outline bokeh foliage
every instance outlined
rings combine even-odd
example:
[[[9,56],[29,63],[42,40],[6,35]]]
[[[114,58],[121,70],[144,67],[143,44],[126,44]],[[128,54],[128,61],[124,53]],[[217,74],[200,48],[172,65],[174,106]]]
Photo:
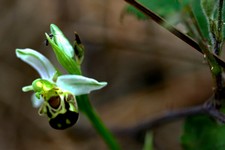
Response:
[[[218,0],[136,0],[140,3],[164,19],[168,22],[175,27],[179,24],[181,24],[185,27],[185,31],[181,31],[186,34],[195,40],[200,45],[203,43],[207,45],[208,49],[204,50],[204,54],[207,50],[208,52],[205,54],[209,54],[208,61],[211,67],[220,67],[215,61],[214,59],[210,59],[211,53],[208,51],[214,52],[213,45],[216,42],[214,41],[222,39],[221,42],[223,44],[225,36],[224,23],[220,34],[219,32],[218,13],[219,8],[218,5]],[[220,150],[224,149],[225,143],[225,125],[219,124],[216,120],[209,117],[205,115],[199,115],[187,117],[184,123],[183,130],[183,134],[181,137],[181,144],[185,150],[211,150],[213,149]],[[145,20],[150,19],[138,10],[131,5],[127,5],[125,9],[127,14],[134,15],[137,19],[141,20]],[[225,12],[223,8],[222,16],[225,16]],[[215,72],[211,71],[212,75],[215,75]]]

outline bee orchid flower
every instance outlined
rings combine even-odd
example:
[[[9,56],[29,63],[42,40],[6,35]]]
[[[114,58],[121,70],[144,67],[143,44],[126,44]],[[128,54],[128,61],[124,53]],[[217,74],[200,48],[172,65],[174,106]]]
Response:
[[[26,86],[21,89],[25,92],[32,91],[35,93],[32,97],[32,102],[33,106],[39,108],[39,114],[47,116],[49,120],[49,124],[56,129],[64,129],[70,127],[76,123],[78,119],[79,114],[78,107],[76,100],[76,96],[85,94],[89,94],[91,91],[101,89],[108,84],[105,82],[99,82],[94,79],[82,76],[82,75],[67,74],[63,75],[59,72],[45,56],[38,52],[34,50],[26,48],[28,49],[16,49],[16,56],[26,63],[33,67],[39,74],[40,78],[34,80],[31,85]],[[74,54],[70,54],[71,56]]]
[[[88,95],[91,91],[101,89],[108,84],[105,82],[99,82],[94,79],[82,76],[81,65],[83,61],[84,57],[85,50],[84,46],[81,41],[78,34],[75,31],[75,39],[72,46],[69,41],[64,35],[62,31],[54,24],[50,24],[50,34],[46,34],[46,46],[50,45],[55,55],[58,62],[67,73],[63,74],[56,68],[52,64],[45,56],[38,52],[29,48],[25,49],[16,49],[16,53],[17,57],[34,68],[39,74],[40,78],[36,79],[29,85],[22,88],[23,92],[33,91],[34,93],[32,96],[32,102],[33,106],[39,108],[39,114],[42,115],[47,116],[50,126],[56,129],[65,129],[74,125],[77,121],[79,116],[79,112],[83,113],[89,120],[98,133],[100,134],[110,149],[115,149],[119,150],[120,147],[111,132],[109,131],[100,118],[94,108],[90,103]]]

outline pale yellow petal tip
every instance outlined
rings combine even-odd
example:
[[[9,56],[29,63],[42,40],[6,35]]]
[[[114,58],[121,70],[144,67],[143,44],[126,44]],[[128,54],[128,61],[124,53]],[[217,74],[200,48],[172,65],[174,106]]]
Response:
[[[33,89],[32,85],[28,85],[30,86],[24,86],[22,89],[23,92],[26,92],[34,90]]]

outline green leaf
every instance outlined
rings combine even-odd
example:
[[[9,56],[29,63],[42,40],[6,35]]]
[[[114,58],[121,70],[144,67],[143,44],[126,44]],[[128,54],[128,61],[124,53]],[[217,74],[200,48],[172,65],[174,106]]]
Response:
[[[99,82],[91,78],[89,78],[79,75],[61,75],[63,76],[59,76],[56,82],[57,86],[65,90],[67,90],[71,92],[75,95],[78,96],[78,95],[89,94],[91,91],[100,89],[107,85],[107,83],[105,82]]]
[[[219,124],[214,120],[205,115],[199,115],[195,116],[187,117],[184,124],[183,134],[181,137],[181,142],[183,146],[184,150],[224,150],[225,144],[225,125],[221,125]]]
[[[47,79],[51,80],[57,72],[53,65],[51,63],[45,56],[38,52],[34,50],[30,49],[26,48],[28,49],[16,49],[16,56],[34,68],[39,74],[43,79]]]
[[[52,35],[52,40],[60,49],[64,50],[64,54],[65,53],[70,57],[72,57],[70,58],[74,57],[74,50],[72,46],[68,40],[64,35],[62,31],[54,24],[51,24],[50,27],[51,33],[53,36]]]
[[[216,4],[217,0],[201,0],[201,5],[203,9],[203,10],[210,20],[211,18],[212,20],[212,16],[213,17],[216,6]]]
[[[225,22],[225,4],[224,2],[223,9],[223,22]],[[223,24],[223,39],[224,37],[223,41],[225,38],[225,24]]]
[[[191,0],[190,6],[191,6],[194,16],[197,22],[199,28],[203,36],[206,40],[210,41],[210,37],[209,22],[207,17],[205,13],[203,12],[201,4],[201,0]]]
[[[174,0],[138,0],[138,2],[139,2],[143,5],[157,14],[164,18],[171,17],[172,15],[176,15],[178,11],[182,8],[184,4],[188,2],[190,0],[180,0],[182,1]],[[144,14],[132,6],[131,5],[127,5],[126,7],[125,5],[125,13],[134,15],[139,19],[144,20],[148,19]]]

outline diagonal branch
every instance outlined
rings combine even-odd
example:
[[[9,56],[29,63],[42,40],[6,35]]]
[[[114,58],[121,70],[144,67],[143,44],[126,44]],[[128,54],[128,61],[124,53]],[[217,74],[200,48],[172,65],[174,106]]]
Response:
[[[155,127],[157,127],[176,120],[190,116],[200,114],[204,114],[208,115],[221,122],[221,123],[225,123],[225,114],[219,111],[219,109],[214,104],[215,98],[215,94],[214,94],[204,103],[199,105],[187,108],[184,108],[172,111],[167,112],[160,115],[159,116],[147,121],[140,123],[135,126],[129,128],[123,129],[117,129],[112,130],[118,135],[121,135],[136,136],[141,134],[145,132],[150,129],[150,130]]]
[[[128,3],[133,6],[137,9],[139,10],[149,17],[161,26],[163,27],[182,40],[186,43],[191,46],[198,51],[202,53],[204,53],[203,52],[200,47],[199,44],[190,37],[178,30],[173,26],[170,24],[165,20],[159,16],[155,14],[155,13],[148,9],[146,7],[134,0],[124,0]],[[218,57],[217,55],[213,54],[212,54],[220,66],[221,65],[224,69],[225,67],[225,62]]]
[[[119,135],[132,135],[134,136],[144,132],[147,130],[151,129],[157,126],[157,127],[166,123],[168,123],[185,117],[198,114],[204,114],[205,112],[203,105],[197,105],[199,106],[195,106],[187,108],[180,109],[161,114],[161,115],[150,120],[148,120],[137,125],[129,128],[124,129],[114,130],[115,133]]]
[[[218,105],[218,100],[216,98],[217,94],[216,96],[216,93],[211,97],[203,104],[203,108],[206,112],[207,114],[211,116],[217,120],[222,123],[225,123],[225,114],[222,112],[220,112],[220,107],[222,106]],[[222,98],[224,97],[219,97]]]

